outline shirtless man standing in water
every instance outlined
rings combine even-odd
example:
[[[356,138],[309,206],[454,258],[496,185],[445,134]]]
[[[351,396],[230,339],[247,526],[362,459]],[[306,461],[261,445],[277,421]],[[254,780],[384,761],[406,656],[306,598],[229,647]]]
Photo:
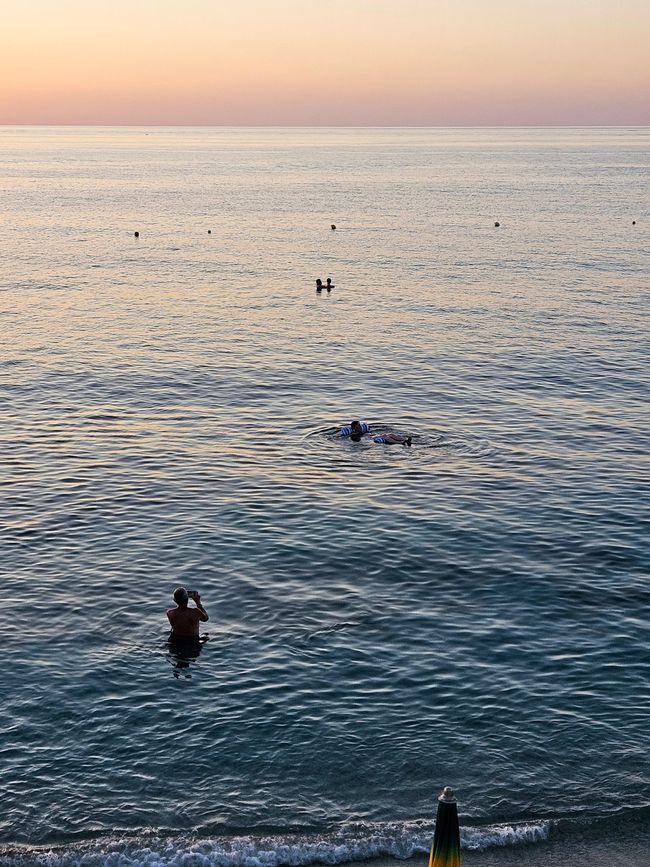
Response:
[[[208,621],[209,617],[201,603],[199,593],[194,591],[189,592],[183,587],[179,587],[174,591],[173,598],[177,606],[166,611],[171,627],[171,638],[199,638],[199,623]],[[191,597],[195,603],[195,607],[189,609],[188,602]]]

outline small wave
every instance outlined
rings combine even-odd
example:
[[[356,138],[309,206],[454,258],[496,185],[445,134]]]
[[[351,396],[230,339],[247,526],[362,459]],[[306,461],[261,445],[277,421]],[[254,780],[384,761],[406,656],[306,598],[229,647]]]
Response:
[[[239,836],[229,838],[147,837],[106,840],[60,847],[14,850],[0,849],[0,867],[272,867],[303,867],[314,864],[334,865],[385,857],[403,860],[428,851],[433,829],[422,822],[358,826],[356,831],[352,830],[320,835]],[[463,849],[476,850],[534,843],[548,839],[552,824],[550,821],[461,828],[461,845]]]
[[[548,820],[538,822],[515,824],[510,825],[506,824],[477,828],[466,827],[461,830],[461,844],[464,849],[482,851],[489,848],[510,846],[535,843],[548,839],[552,828],[552,822]]]
[[[360,625],[358,621],[338,621],[332,624],[324,626],[320,628],[305,632],[302,636],[302,641],[311,641],[317,638],[330,635],[330,634],[344,630],[356,628]]]

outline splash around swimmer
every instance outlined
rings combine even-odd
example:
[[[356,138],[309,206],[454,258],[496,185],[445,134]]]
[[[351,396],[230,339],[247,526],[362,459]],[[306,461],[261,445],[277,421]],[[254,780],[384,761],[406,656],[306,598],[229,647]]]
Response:
[[[387,445],[400,444],[406,447],[412,446],[412,435],[407,436],[391,431],[386,430],[371,432],[367,423],[354,420],[349,426],[341,428],[340,433],[341,437],[349,438],[353,442],[360,442],[363,437],[370,437],[374,443]]]

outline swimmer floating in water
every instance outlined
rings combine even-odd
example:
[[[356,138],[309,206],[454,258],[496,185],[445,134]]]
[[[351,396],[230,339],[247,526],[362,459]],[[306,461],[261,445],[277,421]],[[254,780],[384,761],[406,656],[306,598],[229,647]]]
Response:
[[[401,444],[405,446],[410,447],[412,443],[412,436],[407,437],[393,432],[385,431],[380,434],[372,433],[368,430],[368,425],[355,420],[351,422],[350,429],[350,439],[354,442],[360,442],[363,436],[368,436],[372,437],[374,442],[380,444]]]

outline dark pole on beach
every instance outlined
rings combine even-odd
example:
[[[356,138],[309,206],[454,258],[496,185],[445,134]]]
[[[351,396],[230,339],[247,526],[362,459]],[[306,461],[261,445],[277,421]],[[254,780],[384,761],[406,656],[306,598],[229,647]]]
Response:
[[[460,834],[456,799],[450,787],[445,787],[438,799],[438,805],[434,835],[431,848],[428,867],[460,867]]]

